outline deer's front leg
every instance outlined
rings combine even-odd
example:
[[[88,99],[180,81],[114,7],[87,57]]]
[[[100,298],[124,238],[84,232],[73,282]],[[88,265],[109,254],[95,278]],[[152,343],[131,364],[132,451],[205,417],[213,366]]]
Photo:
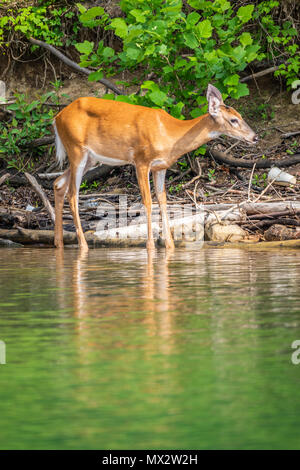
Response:
[[[147,222],[147,231],[148,235],[147,242],[147,250],[154,250],[155,246],[154,241],[152,229],[152,203],[150,187],[149,178],[149,166],[140,165],[136,167],[138,183],[140,188],[142,199],[144,205],[146,210]]]

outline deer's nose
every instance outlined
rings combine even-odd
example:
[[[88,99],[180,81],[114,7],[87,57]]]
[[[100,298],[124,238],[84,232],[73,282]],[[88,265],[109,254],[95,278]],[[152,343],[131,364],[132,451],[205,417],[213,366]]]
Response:
[[[253,142],[256,143],[260,140],[259,139],[258,135],[255,135],[253,138]]]

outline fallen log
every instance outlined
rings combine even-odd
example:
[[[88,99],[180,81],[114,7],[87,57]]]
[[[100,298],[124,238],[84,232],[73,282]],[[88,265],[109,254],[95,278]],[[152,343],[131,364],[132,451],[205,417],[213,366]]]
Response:
[[[88,75],[90,75],[93,71],[86,68],[82,67],[70,59],[51,45],[40,40],[32,38],[27,39],[33,44],[44,48],[48,50],[57,57],[63,62],[70,67],[79,72]],[[112,90],[115,94],[120,95],[124,94],[111,82],[104,78],[97,80],[101,83],[106,87]]]
[[[273,241],[292,240],[296,240],[300,239],[300,229],[296,229],[290,228],[287,227],[282,225],[274,224],[269,229],[264,232],[265,239],[268,241]]]
[[[38,147],[51,144],[54,143],[55,138],[54,137],[52,134],[51,136],[47,136],[33,140],[34,141],[26,142],[23,146],[24,148],[31,147]]]
[[[243,227],[252,229],[254,228],[256,229],[274,225],[275,224],[283,225],[287,225],[300,226],[300,221],[295,219],[285,218],[287,219],[280,218],[278,219],[274,219],[272,220],[268,219],[257,221],[253,221],[250,224],[246,222],[243,223]]]
[[[27,245],[31,245],[38,244],[54,246],[54,230],[30,230],[19,227],[16,229],[9,230],[5,229],[0,229],[0,238]],[[88,244],[95,247],[106,246],[117,246],[121,247],[140,246],[146,246],[146,240],[136,239],[111,239],[101,240],[92,233],[86,233],[85,236]],[[77,245],[77,238],[76,233],[64,231],[63,234],[63,240],[65,245]]]
[[[300,240],[271,241],[254,243],[246,240],[242,242],[203,242],[202,248],[235,248],[246,249],[252,251],[263,251],[267,249],[277,249],[281,248],[292,249],[300,249]],[[13,241],[17,243],[30,244],[44,244],[53,246],[54,238],[54,231],[31,230],[21,229],[8,230],[0,229],[0,238]],[[92,234],[85,234],[86,238],[89,245],[95,247],[104,247],[108,246],[121,247],[139,246],[143,248],[146,244],[146,240],[121,239],[100,240]],[[64,245],[73,245],[77,244],[76,233],[64,232]],[[195,246],[195,242],[179,241],[180,242],[175,241],[175,245],[186,247]]]
[[[267,159],[257,160],[246,160],[235,158],[226,154],[223,152],[215,150],[210,150],[205,153],[209,158],[213,158],[216,162],[227,165],[231,167],[235,167],[246,168],[252,169],[254,164],[256,169],[265,169],[270,168],[274,166],[283,168],[284,167],[288,167],[300,163],[300,154],[295,154],[291,157],[280,160],[271,160]]]
[[[252,74],[247,76],[240,79],[240,82],[243,83],[249,81],[249,80],[258,78],[274,72],[277,70],[278,70],[279,66],[273,66],[266,69]]]
[[[273,202],[267,203],[269,202],[254,203],[248,202],[242,205],[242,207],[248,215],[251,215],[259,213],[262,214],[269,214],[270,211],[283,212],[287,211],[293,213],[300,210],[300,201],[281,201],[279,202]]]
[[[284,211],[280,211],[267,213],[261,214],[263,213],[259,213],[251,215],[248,216],[249,219],[263,219],[268,218],[272,219],[284,216],[295,216],[300,215],[300,210],[288,210]]]
[[[103,164],[90,170],[84,175],[83,180],[87,182],[88,184],[99,178],[102,178],[110,174],[110,173],[115,167]],[[14,187],[19,187],[28,184],[28,180],[22,175],[18,174],[15,175],[10,173],[8,173],[3,176],[5,176],[5,180],[9,181],[9,184]],[[38,183],[45,189],[53,189],[53,179],[55,179],[55,176],[49,178],[44,175],[40,178],[38,174],[37,176],[39,180]]]

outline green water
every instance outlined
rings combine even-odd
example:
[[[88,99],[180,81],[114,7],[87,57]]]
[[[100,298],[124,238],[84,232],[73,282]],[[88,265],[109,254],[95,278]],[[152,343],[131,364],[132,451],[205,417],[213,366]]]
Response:
[[[291,343],[300,338],[300,252],[295,250],[260,252],[232,249],[179,250],[167,259],[164,250],[159,251],[149,260],[145,249],[96,249],[83,256],[76,249],[66,249],[63,256],[57,249],[0,249],[0,339],[6,343],[6,364],[0,365],[0,449],[190,449],[207,449],[300,448],[299,408],[300,365],[293,365]]]

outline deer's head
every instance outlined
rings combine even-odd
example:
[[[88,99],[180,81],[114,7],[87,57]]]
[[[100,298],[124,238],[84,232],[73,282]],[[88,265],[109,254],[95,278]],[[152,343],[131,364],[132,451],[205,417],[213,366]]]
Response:
[[[243,119],[241,115],[234,109],[224,104],[221,93],[217,88],[210,84],[209,84],[207,89],[208,111],[210,115],[215,121],[215,132],[218,134],[224,134],[230,137],[245,141],[248,143],[254,144],[258,142],[258,136],[248,125]]]

